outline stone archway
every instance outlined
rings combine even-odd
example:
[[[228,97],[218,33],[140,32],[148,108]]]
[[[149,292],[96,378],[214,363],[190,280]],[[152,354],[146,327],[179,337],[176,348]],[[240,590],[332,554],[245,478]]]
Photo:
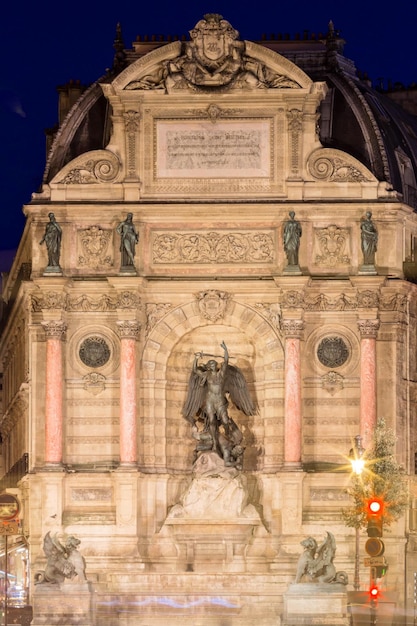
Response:
[[[195,301],[171,310],[149,332],[143,353],[140,384],[140,412],[138,432],[139,444],[139,465],[146,472],[160,471],[190,472],[194,447],[189,426],[180,413],[186,397],[188,383],[195,351],[222,356],[221,341],[225,341],[230,351],[231,362],[242,369],[252,394],[259,407],[259,415],[247,417],[231,408],[231,412],[244,433],[246,445],[245,460],[245,470],[277,471],[283,462],[284,360],[283,346],[277,331],[257,310],[232,300],[221,320],[214,322],[204,318]]]

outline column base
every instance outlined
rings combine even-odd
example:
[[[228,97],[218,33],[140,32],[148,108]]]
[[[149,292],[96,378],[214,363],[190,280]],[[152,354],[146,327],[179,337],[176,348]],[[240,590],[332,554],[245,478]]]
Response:
[[[301,462],[284,462],[284,464],[282,470],[285,471],[303,471],[302,464]]]

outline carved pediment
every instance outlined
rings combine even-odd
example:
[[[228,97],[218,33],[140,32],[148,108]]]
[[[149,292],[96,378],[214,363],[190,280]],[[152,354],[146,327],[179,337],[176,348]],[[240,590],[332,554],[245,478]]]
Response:
[[[79,185],[113,183],[115,182],[121,170],[121,165],[119,160],[116,155],[107,150],[97,150],[88,152],[77,157],[68,163],[55,177],[50,183],[59,183],[69,185]]]
[[[240,40],[238,31],[233,28],[228,21],[217,14],[206,14],[190,32],[190,42],[175,42],[148,54],[127,68],[113,83],[115,89],[138,90],[162,90],[168,93],[180,90],[189,90],[201,92],[222,92],[232,89],[298,89],[310,86],[311,80],[300,69],[278,54],[256,44]]]
[[[314,151],[309,157],[307,163],[307,168],[311,176],[316,179],[321,181],[336,182],[374,182],[377,180],[370,171],[361,163],[357,159],[342,151],[336,149],[322,148]]]

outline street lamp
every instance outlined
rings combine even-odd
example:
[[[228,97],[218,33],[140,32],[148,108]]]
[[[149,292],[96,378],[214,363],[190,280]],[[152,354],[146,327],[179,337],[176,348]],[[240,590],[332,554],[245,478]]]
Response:
[[[358,434],[355,438],[354,446],[349,453],[349,457],[352,468],[352,472],[358,476],[361,475],[365,467],[365,461],[363,457],[365,450],[362,445],[362,437]],[[359,573],[360,569],[360,556],[359,552],[360,542],[360,537],[359,528],[355,528],[355,558],[354,581],[354,590],[359,592],[360,586],[360,577]]]

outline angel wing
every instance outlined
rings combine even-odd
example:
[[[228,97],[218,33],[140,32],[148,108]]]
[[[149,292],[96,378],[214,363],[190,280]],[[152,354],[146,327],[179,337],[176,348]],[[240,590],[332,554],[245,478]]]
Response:
[[[64,555],[66,552],[64,547],[57,539],[52,537],[49,531],[44,538],[43,545],[43,549],[47,558],[51,557],[55,558]]]
[[[257,408],[250,395],[248,387],[244,376],[240,368],[228,364],[227,367],[224,386],[224,391],[228,392],[233,403],[237,408],[248,416],[255,415],[257,412]]]
[[[205,399],[206,391],[205,378],[197,375],[194,371],[192,371],[189,379],[187,397],[183,406],[182,413],[186,420],[193,424],[194,422],[194,417],[199,415]],[[198,369],[203,373],[207,370],[202,366],[198,366]]]
[[[318,547],[316,556],[318,560],[319,559],[323,566],[328,565],[332,563],[335,555],[336,549],[336,543],[334,535],[328,531],[326,531],[327,535],[322,544]]]

